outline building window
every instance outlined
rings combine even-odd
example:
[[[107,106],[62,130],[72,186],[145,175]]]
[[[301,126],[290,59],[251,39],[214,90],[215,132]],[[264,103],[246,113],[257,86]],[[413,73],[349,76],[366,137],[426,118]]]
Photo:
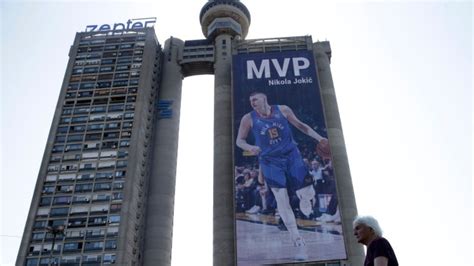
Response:
[[[131,128],[133,126],[133,122],[124,122],[122,128]]]
[[[118,49],[118,45],[106,45],[104,48],[104,50],[114,50]]]
[[[110,211],[111,213],[115,213],[120,212],[122,204],[111,204],[110,207]]]
[[[47,176],[46,177],[45,182],[55,182],[57,180],[58,176],[56,175],[49,175]]]
[[[69,193],[73,191],[74,186],[72,185],[59,185],[56,187],[56,191],[63,193]]]
[[[91,226],[102,226],[107,224],[107,218],[106,216],[102,216],[100,217],[91,217],[90,216],[88,225]]]
[[[29,258],[27,259],[26,260],[26,266],[37,266],[39,261],[39,259],[37,258]],[[34,255],[33,251],[34,252],[36,252],[36,250],[31,248],[30,248],[30,254]],[[39,254],[39,252],[41,248],[39,245],[39,251],[38,249],[36,254]],[[105,261],[104,262],[105,264]]]
[[[104,128],[104,124],[92,124],[87,126],[87,131],[98,131],[103,129]]]
[[[59,170],[59,165],[49,165],[47,169],[47,172],[50,173],[58,172]]]
[[[86,238],[97,238],[104,237],[105,235],[105,229],[94,229],[90,230],[87,230],[86,233]]]
[[[99,149],[100,145],[100,142],[88,142],[90,143],[85,143],[84,145],[84,149],[87,150],[92,150]]]
[[[104,82],[98,82],[97,84],[97,88],[110,88],[112,84],[110,81],[106,81]],[[104,93],[100,94],[102,93],[95,93],[98,95],[108,95],[108,91],[104,91]]]
[[[122,170],[120,171],[116,171],[115,174],[116,178],[120,178],[125,177],[126,173],[126,171]]]
[[[86,123],[88,121],[88,117],[86,116],[80,116],[72,118],[71,123]]]
[[[107,114],[107,118],[108,122],[110,120],[121,120],[123,115],[122,113],[111,113]]]
[[[32,240],[35,241],[42,241],[44,238],[46,233],[44,232],[36,232],[32,234]]]
[[[54,193],[55,189],[55,186],[45,186],[44,185],[43,190],[42,192],[45,194],[49,194]]]
[[[88,218],[72,218],[74,219],[69,219],[68,226],[68,228],[75,227],[85,227],[87,219]]]
[[[116,190],[120,190],[124,188],[124,186],[125,182],[123,181],[117,181],[113,183],[113,189]]]
[[[77,83],[70,83],[68,86],[68,90],[77,90],[79,88],[79,84]]]
[[[117,241],[115,240],[107,240],[105,244],[105,249],[109,249],[108,250],[112,249],[116,249],[117,247]]]
[[[81,156],[81,154],[79,153],[75,154],[65,154],[62,159],[64,160],[62,161],[75,161],[80,160]]]
[[[119,227],[108,227],[107,232],[107,237],[113,237],[118,236]]]
[[[74,196],[72,200],[72,203],[75,204],[88,203],[90,200],[91,196],[89,195],[85,195],[83,196]]]
[[[49,206],[51,204],[52,200],[52,198],[50,197],[42,197],[40,200],[40,204],[38,205],[43,206]]]
[[[96,180],[103,179],[112,179],[113,177],[113,173],[111,172],[99,172],[101,173],[97,173],[96,176]]]
[[[90,213],[92,214],[103,213],[107,213],[109,210],[109,206],[108,204],[106,205],[95,205],[91,206],[91,208]]]
[[[76,239],[83,238],[84,236],[84,230],[69,230],[65,231],[66,238],[71,239]]]
[[[127,161],[125,160],[121,160],[123,161],[117,161],[117,168],[122,168],[127,167]]]
[[[80,171],[95,170],[97,165],[97,163],[81,163],[79,169]]]
[[[29,255],[39,255],[40,251],[41,253],[41,247],[43,246],[39,245],[31,245],[29,249]]]
[[[69,144],[65,147],[64,151],[72,151],[81,150],[82,146],[81,144]]]
[[[101,68],[100,66],[100,71],[101,73],[106,72],[113,72],[114,68],[113,66],[102,66]]]
[[[63,172],[76,171],[77,169],[77,165],[75,164],[65,164],[61,165],[61,172]]]
[[[64,146],[62,145],[57,145],[53,146],[52,152],[54,153],[58,153],[64,151]]]
[[[119,138],[119,132],[117,131],[113,131],[115,132],[108,132],[104,133],[104,140],[107,139],[115,139]]]
[[[99,162],[99,169],[101,169],[114,168],[115,166],[115,161],[111,161],[109,162]]]
[[[116,193],[112,193],[112,200],[114,201],[118,200],[119,201],[123,199],[123,193],[121,192],[114,192]]]
[[[86,255],[84,256],[83,257],[83,264],[100,264],[101,262],[102,256],[100,255]]]
[[[58,127],[57,133],[60,134],[64,134],[68,132],[68,127],[66,126],[62,126],[64,127]]]
[[[53,227],[62,226],[60,225],[65,226],[66,224],[66,220],[64,219],[57,219],[55,220],[50,220],[48,223],[48,225]]]
[[[124,158],[128,156],[128,151],[124,150],[122,150],[118,152],[118,158]]]
[[[117,60],[110,58],[106,59],[102,59],[101,62],[102,65],[111,65],[115,64],[115,61]]]
[[[50,215],[53,216],[67,216],[67,215],[69,212],[69,208],[67,207],[63,208],[55,208],[51,209]]]
[[[82,249],[82,242],[74,242],[70,243],[65,243],[63,249],[64,252],[74,252],[81,251]]]
[[[49,259],[51,258],[41,258],[40,261],[39,265],[41,266],[46,265],[58,265],[59,263],[59,258],[58,258],[53,257],[53,258]],[[43,248],[45,252],[46,251],[50,251],[48,250],[50,249],[46,250],[46,248]]]
[[[117,151],[104,151],[100,153],[100,158],[113,158],[117,157]],[[118,133],[116,133],[117,135],[118,138]]]
[[[81,258],[81,256],[63,256],[61,259],[61,265],[79,265]]]
[[[94,186],[94,191],[102,191],[111,190],[112,186],[112,184],[110,183],[96,183]]]
[[[111,195],[109,194],[95,194],[93,197],[93,202],[105,201],[109,201],[111,197]]]
[[[61,181],[71,181],[75,180],[76,176],[75,174],[62,174],[64,175],[59,175],[59,176],[58,180]]]
[[[89,207],[87,206],[75,206],[71,208],[71,215],[83,215],[88,213],[89,209]]]
[[[86,141],[96,140],[100,140],[102,136],[102,134],[98,133],[94,133],[92,134],[87,134],[85,138]]]
[[[102,143],[102,148],[105,149],[116,149],[118,145],[118,141],[107,141]],[[116,124],[120,125],[120,123],[113,123],[111,124]]]
[[[78,98],[91,97],[93,96],[93,92],[91,91],[84,91],[86,92],[82,92],[78,93],[78,97],[77,95]]]
[[[130,64],[132,62],[132,58],[119,58],[117,62],[117,64]]]
[[[80,74],[84,72],[82,71],[85,70],[81,67],[75,67],[77,68],[73,68],[72,73],[72,75]]]
[[[92,107],[91,112],[92,113],[98,113],[105,112],[106,110],[106,106],[95,106],[97,107]]]
[[[124,106],[123,104],[119,104],[117,105],[110,105],[108,109],[109,112],[119,111],[123,111],[124,110]]]
[[[72,199],[72,197],[70,196],[61,196],[59,197],[55,197],[53,201],[53,205],[67,205],[71,203]]]
[[[35,221],[33,227],[33,229],[44,229],[47,225],[47,221],[45,220],[41,221]]]
[[[110,224],[116,224],[120,223],[120,216],[118,215],[112,215],[108,218],[110,219],[108,220]]]
[[[71,126],[70,129],[71,132],[81,132],[85,131],[86,127],[83,125],[74,125],[76,126]]]
[[[76,192],[88,192],[92,191],[92,189],[93,185],[91,183],[87,183],[85,184],[76,184],[75,189]]]

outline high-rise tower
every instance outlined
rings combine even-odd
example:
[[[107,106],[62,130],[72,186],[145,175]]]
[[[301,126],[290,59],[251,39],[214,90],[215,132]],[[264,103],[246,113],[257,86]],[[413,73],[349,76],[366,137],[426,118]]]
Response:
[[[142,23],[129,20],[127,29],[124,23],[117,23],[115,31],[108,25],[101,26],[101,30],[77,33],[69,54],[69,60],[41,166],[17,260],[17,265],[49,265],[53,264],[70,265],[100,265],[105,264],[136,265],[141,263],[143,246],[148,182],[150,174],[155,120],[168,118],[168,114],[158,112],[157,107],[162,52],[153,28],[144,28]]]
[[[200,15],[202,30],[206,38],[214,42],[215,50],[214,73],[214,154],[214,186],[213,228],[214,265],[233,265],[235,254],[233,207],[233,185],[232,146],[232,140],[231,83],[232,43],[234,39],[243,39],[247,35],[250,23],[250,14],[246,7],[240,1],[222,0],[208,2],[202,9]]]
[[[250,26],[250,12],[239,0],[209,0],[202,9],[199,18],[205,39],[184,41],[173,37],[166,40],[163,51],[153,30],[141,22],[115,23],[77,34],[70,52],[70,57],[42,163],[16,265],[36,266],[57,263],[64,265],[171,265],[171,256],[176,169],[182,80],[189,75],[214,74],[214,194],[213,219],[214,265],[244,265],[307,262],[311,265],[362,265],[363,251],[353,238],[351,221],[357,212],[330,68],[331,50],[328,42],[312,42],[311,36],[245,40]],[[252,122],[261,124],[248,141],[255,147],[268,139],[267,151],[282,140],[283,133],[290,137],[291,149],[279,154],[278,163],[261,163],[276,158],[260,156],[261,149],[246,150],[236,143],[241,121],[247,112]],[[267,184],[274,177],[269,168],[282,178],[304,178],[305,195],[294,185]],[[310,179],[303,158],[316,164],[323,164],[326,171],[324,179],[316,173]],[[249,98],[257,94],[270,112],[258,118],[256,104],[249,104]],[[286,160],[291,152],[291,164],[280,166],[280,159]],[[246,133],[239,140],[246,140],[250,127],[247,123]],[[253,188],[244,193],[240,188],[247,186]],[[258,189],[250,186],[258,178]],[[294,162],[301,162],[296,174]],[[255,198],[256,192],[261,196],[259,204]],[[327,137],[331,148],[323,145]],[[276,148],[277,153],[285,149]]]

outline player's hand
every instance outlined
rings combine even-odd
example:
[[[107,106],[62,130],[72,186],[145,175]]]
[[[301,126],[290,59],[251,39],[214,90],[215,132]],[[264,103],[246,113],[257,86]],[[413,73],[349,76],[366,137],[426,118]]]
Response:
[[[253,155],[258,155],[261,151],[260,147],[252,145],[250,145],[248,151]]]
[[[322,138],[316,146],[316,153],[323,159],[329,159],[331,158],[331,154],[330,147],[328,139],[324,138]]]

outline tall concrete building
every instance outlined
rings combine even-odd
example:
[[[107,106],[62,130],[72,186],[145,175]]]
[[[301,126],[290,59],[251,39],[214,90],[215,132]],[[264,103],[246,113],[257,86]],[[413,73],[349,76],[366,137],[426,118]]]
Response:
[[[132,265],[139,264],[143,255],[144,233],[149,177],[152,171],[153,137],[156,120],[168,118],[171,114],[158,108],[168,102],[158,102],[159,85],[163,52],[152,28],[135,27],[136,29],[81,32],[77,33],[69,54],[69,60],[41,166],[17,260],[17,265],[47,265],[57,263],[62,265],[111,264]]]
[[[182,80],[190,75],[213,74],[215,78],[214,111],[214,265],[249,265],[240,260],[239,232],[241,221],[276,227],[277,214],[242,217],[236,212],[235,137],[236,104],[233,98],[238,72],[234,71],[233,61],[240,56],[257,54],[262,58],[280,53],[309,52],[317,66],[316,73],[326,121],[325,133],[332,151],[332,164],[337,175],[336,184],[341,222],[334,224],[342,229],[330,237],[342,241],[344,255],[338,259],[321,258],[317,263],[308,261],[306,265],[362,265],[363,251],[353,238],[351,220],[357,213],[348,164],[330,69],[331,50],[328,42],[312,42],[311,36],[245,40],[251,22],[250,11],[239,0],[210,0],[203,6],[199,18],[205,39],[184,41],[177,38],[167,39],[162,50],[152,27],[147,27],[146,21],[101,26],[85,32],[77,33],[69,54],[69,60],[39,174],[17,260],[17,265],[46,265],[56,263],[62,265],[171,265],[171,255],[176,167]],[[312,224],[314,234],[321,234],[324,223],[314,217],[301,217],[296,220]],[[296,61],[279,65],[278,59],[271,59],[279,74],[290,68],[305,68]],[[257,76],[267,74],[264,64],[254,69]]]

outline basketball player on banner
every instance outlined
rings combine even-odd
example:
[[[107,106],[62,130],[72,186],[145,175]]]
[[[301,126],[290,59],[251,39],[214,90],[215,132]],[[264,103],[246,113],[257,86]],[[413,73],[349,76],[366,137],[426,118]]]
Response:
[[[285,105],[269,105],[266,94],[259,92],[255,92],[250,95],[250,104],[253,110],[242,117],[238,131],[236,145],[248,153],[258,156],[260,170],[263,174],[265,181],[275,196],[278,211],[282,220],[289,232],[292,241],[297,249],[295,259],[304,261],[308,258],[305,247],[305,242],[298,230],[295,216],[291,207],[288,191],[289,186],[294,188],[299,199],[300,212],[309,217],[312,212],[313,206],[312,201],[315,196],[312,177],[309,173],[292,134],[291,124],[305,134],[318,142],[317,151],[326,154],[330,154],[328,141],[306,124],[300,121],[295,115],[291,108]],[[255,144],[249,144],[246,140],[250,131],[254,135]]]

